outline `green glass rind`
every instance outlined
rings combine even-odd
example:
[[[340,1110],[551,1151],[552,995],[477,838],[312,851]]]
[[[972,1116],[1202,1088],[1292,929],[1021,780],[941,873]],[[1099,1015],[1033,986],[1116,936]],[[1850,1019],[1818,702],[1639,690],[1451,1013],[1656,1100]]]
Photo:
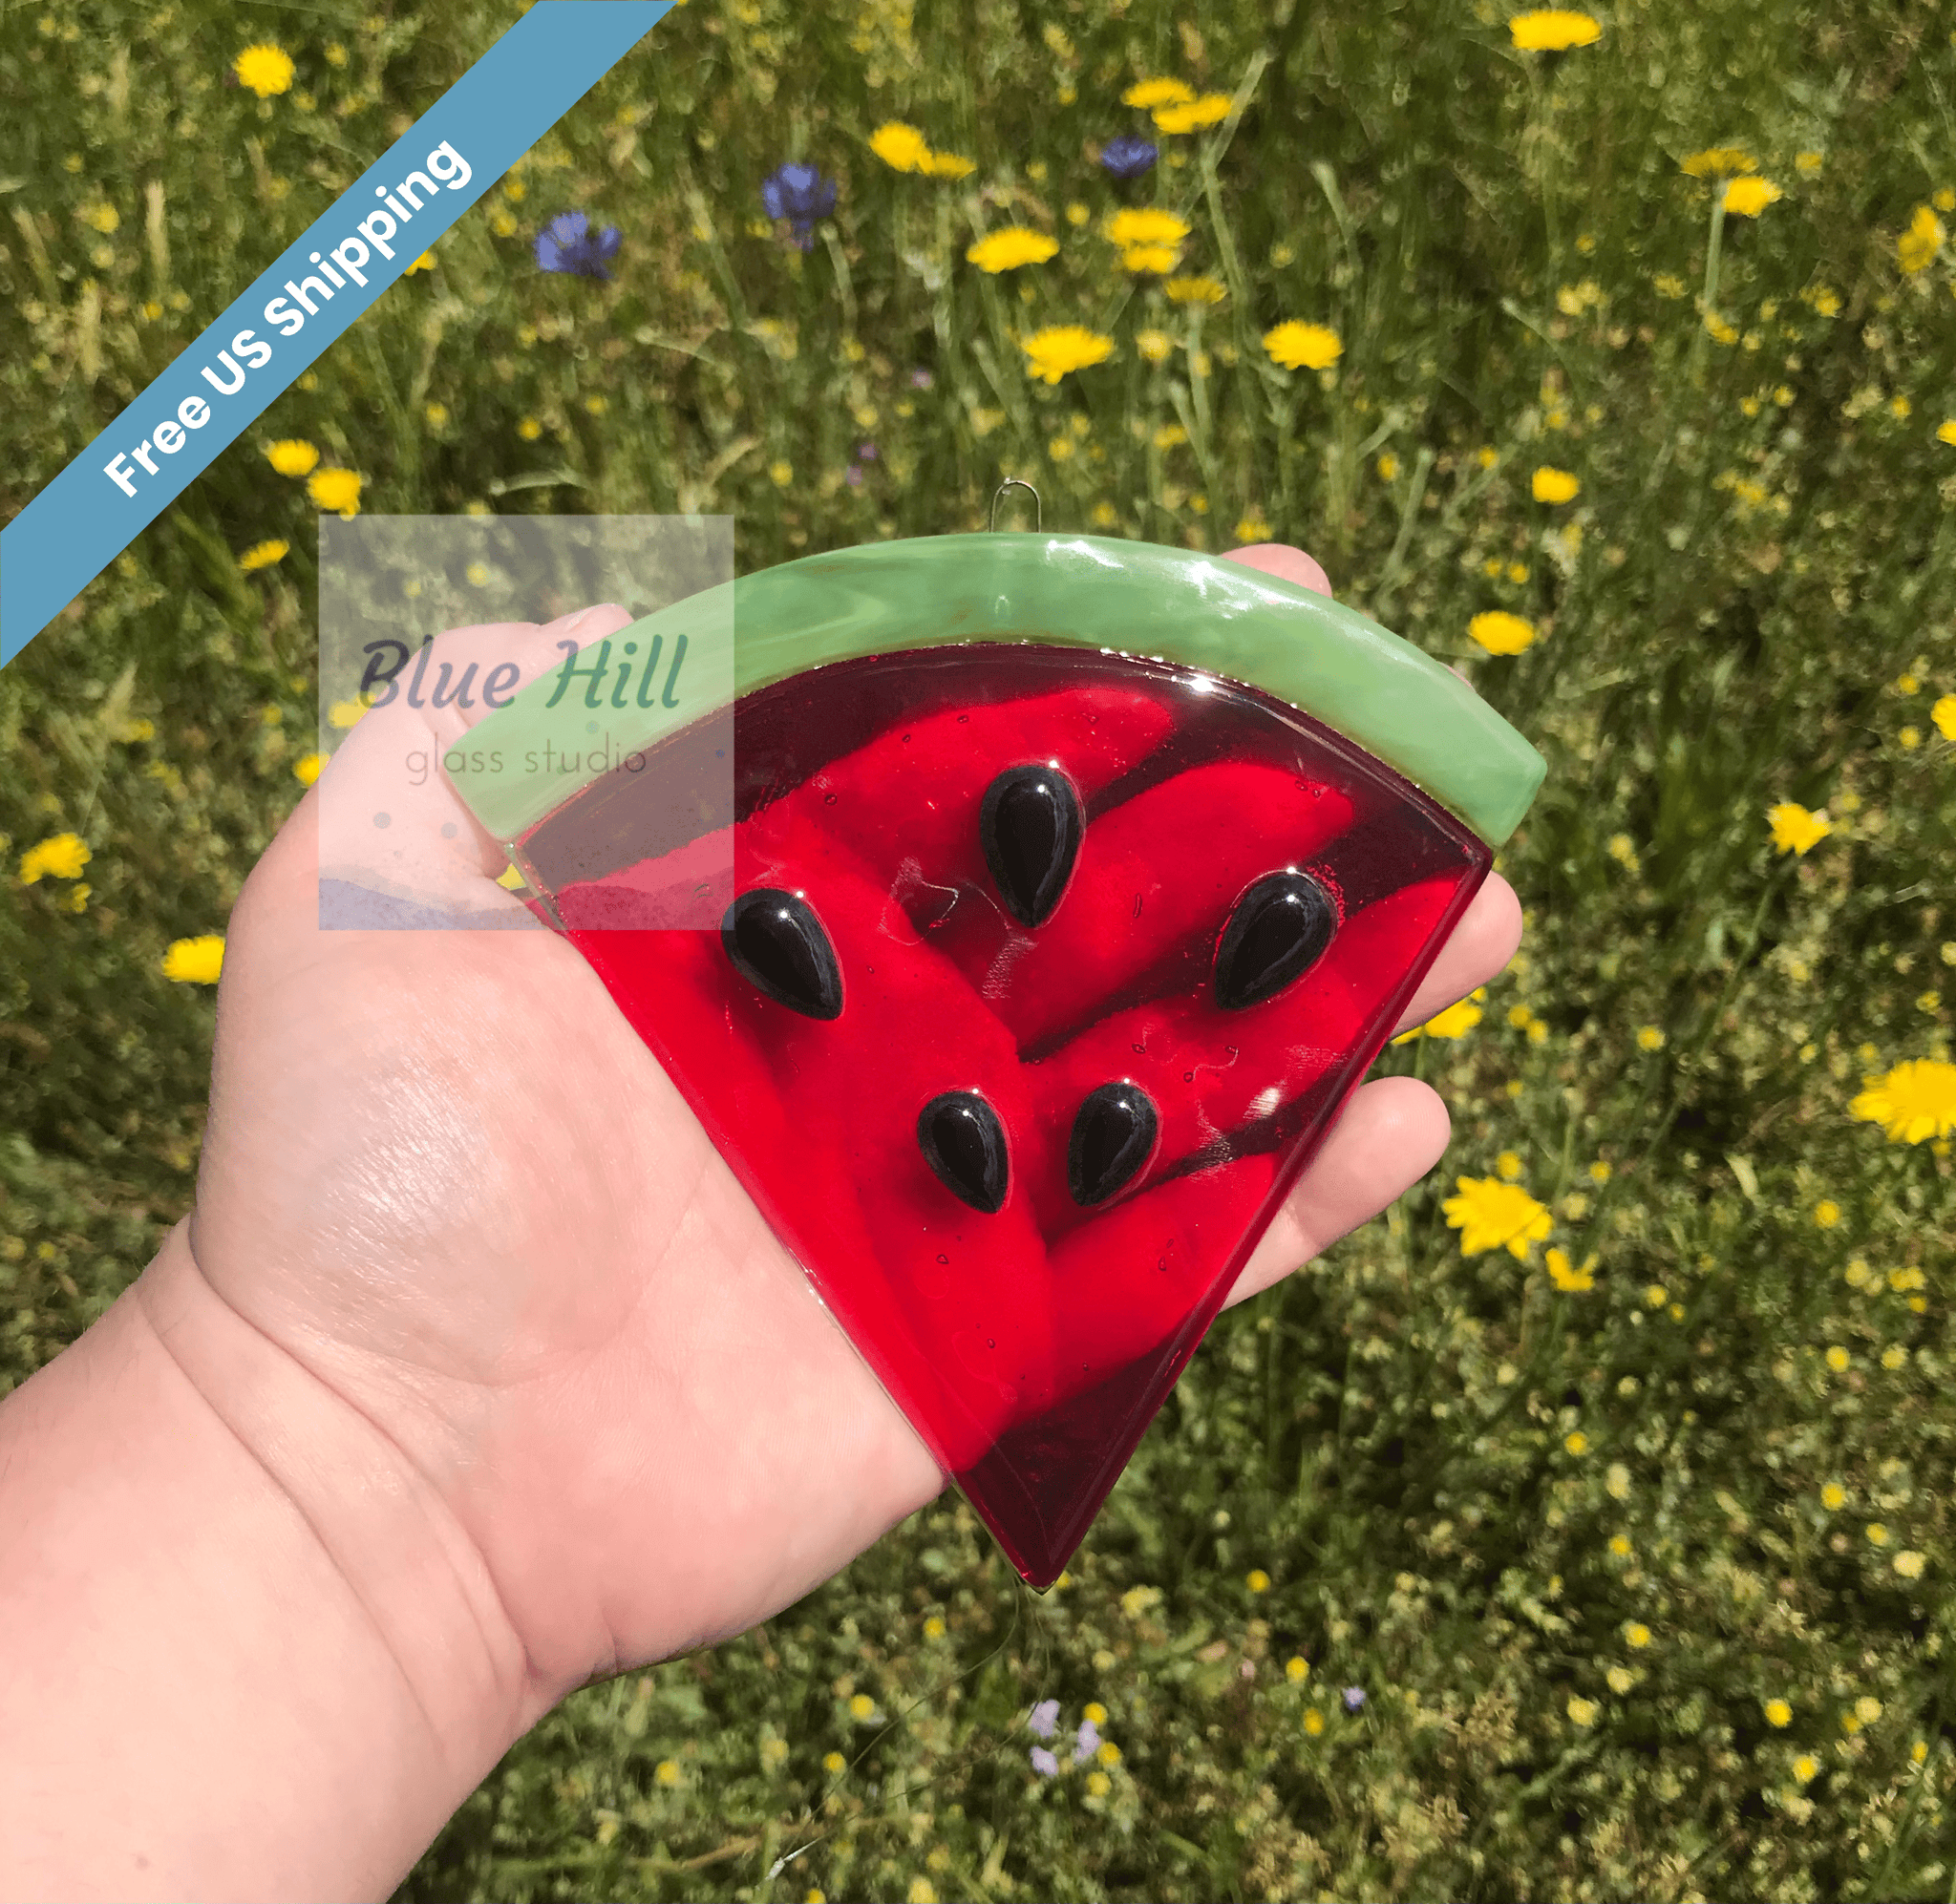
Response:
[[[1546,771],[1541,755],[1457,676],[1404,639],[1333,599],[1223,559],[1136,541],[1073,535],[1010,532],[951,535],[870,544],[797,560],[690,597],[620,631],[612,643],[663,636],[668,655],[683,633],[702,677],[728,680],[724,646],[731,640],[734,698],[822,664],[937,645],[1018,642],[1114,650],[1182,665],[1257,687],[1358,743],[1451,811],[1492,847],[1506,839],[1526,813]],[[506,771],[450,775],[478,818],[498,838],[510,841],[595,776],[587,771],[521,772],[513,764],[584,747],[593,721],[583,678],[547,705],[560,684],[556,667],[471,731],[471,753],[501,752]],[[713,709],[714,697],[693,699],[680,686],[675,708],[602,709],[614,752],[643,750]]]

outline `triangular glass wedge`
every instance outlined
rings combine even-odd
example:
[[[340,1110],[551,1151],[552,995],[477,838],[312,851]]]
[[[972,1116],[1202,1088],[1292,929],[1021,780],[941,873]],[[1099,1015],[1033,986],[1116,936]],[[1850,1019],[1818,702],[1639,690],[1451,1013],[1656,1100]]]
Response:
[[[733,797],[674,833],[670,765],[727,730],[725,707],[637,715],[638,769],[568,779],[454,777],[529,878],[540,914],[570,938],[662,1064],[853,1343],[1033,1585],[1055,1579],[1337,1110],[1370,1066],[1541,778],[1541,758],[1447,670],[1348,608],[1249,569],[1152,545],[1019,534],[886,544],[783,566],[688,603],[638,624],[640,638],[734,630]],[[476,730],[514,762],[566,714],[547,677]]]

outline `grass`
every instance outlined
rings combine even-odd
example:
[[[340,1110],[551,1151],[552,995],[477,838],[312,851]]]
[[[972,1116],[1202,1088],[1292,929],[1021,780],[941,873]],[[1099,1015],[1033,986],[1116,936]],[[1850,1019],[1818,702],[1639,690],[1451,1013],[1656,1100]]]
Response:
[[[761,1632],[576,1694],[506,1758],[408,1880],[402,1897],[1956,1897],[1951,1161],[1947,1140],[1895,1144],[1849,1110],[1866,1076],[1950,1051],[1956,752],[1929,713],[1956,686],[1952,252],[1900,243],[1956,201],[1956,46],[1937,9],[1622,0],[1590,48],[1521,53],[1493,5],[1326,9],[867,0],[838,10],[691,0],[607,78],[0,678],[0,1390],[99,1315],[190,1200],[209,1055],[211,994],[161,975],[171,941],[216,931],[313,751],[314,507],[262,445],[302,437],[360,476],[369,511],[730,512],[743,570],[864,539],[978,527],[1002,473],[1036,481],[1048,524],[1218,549],[1263,525],[1322,558],[1340,594],[1452,662],[1548,756],[1544,793],[1500,860],[1529,914],[1524,949],[1464,1033],[1388,1050],[1440,1089],[1456,1117],[1447,1163],[1392,1212],[1213,1330],[1058,1591],[1031,1597],[950,1496]],[[0,193],[0,516],[17,511],[509,23],[509,8],[50,4],[0,12],[0,89],[12,102]],[[1128,185],[1092,163],[1099,141],[1148,125],[1120,91],[1167,73],[1232,104]],[[1163,204],[1190,223],[1178,268],[1217,278],[1221,303],[1180,306],[1126,272],[1099,226],[1121,204]],[[1551,1216],[1543,1243],[1465,1257],[1442,1199],[1505,1168]],[[840,180],[840,205],[804,255],[760,216],[761,178],[795,157]],[[529,239],[566,206],[624,232],[615,282],[541,274]],[[1113,337],[1114,355],[1052,386],[1028,378],[1019,333],[1074,322]],[[866,143],[892,117],[975,164],[961,180],[893,172]],[[986,278],[965,247],[1011,220],[1059,237],[1052,261]],[[250,36],[292,53],[293,90],[262,102],[223,78]],[[1260,340],[1289,318],[1336,331],[1333,367],[1285,371]],[[1754,216],[1726,212],[1712,148],[1734,148],[1783,194]],[[12,877],[29,848],[71,830],[93,851],[79,880]],[[1780,801],[1826,812],[1834,830],[1805,853],[1775,852],[1766,815]],[[1031,1770],[1028,1711],[1058,1699],[1060,1776]],[[1488,655],[1468,628],[1499,609],[1536,631],[1518,656]],[[1068,1763],[1088,1703],[1118,1762]],[[1534,500],[1539,466],[1579,477],[1571,502]],[[248,576],[236,555],[269,539],[290,552]]]

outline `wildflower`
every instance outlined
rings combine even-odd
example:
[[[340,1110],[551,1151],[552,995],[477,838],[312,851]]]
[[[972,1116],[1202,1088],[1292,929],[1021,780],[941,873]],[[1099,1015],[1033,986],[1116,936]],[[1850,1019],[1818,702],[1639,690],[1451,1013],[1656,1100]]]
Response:
[[[933,1886],[928,1878],[920,1876],[912,1880],[906,1893],[906,1904],[938,1904],[938,1896]]]
[[[1064,374],[1104,362],[1114,352],[1113,339],[1078,325],[1044,328],[1021,344],[1028,357],[1030,373],[1052,385],[1056,385]]]
[[[919,171],[929,153],[927,142],[918,129],[903,122],[893,121],[884,124],[869,139],[870,148],[884,163],[901,172]]]
[[[1723,206],[1727,213],[1755,218],[1769,204],[1784,196],[1781,191],[1768,180],[1754,177],[1733,179],[1727,184],[1723,198]]]
[[[1246,1576],[1245,1583],[1250,1593],[1260,1595],[1266,1592],[1271,1584],[1270,1577],[1264,1569],[1251,1569]]]
[[[316,782],[328,757],[323,752],[309,751],[299,758],[294,764],[292,770],[293,775],[302,785],[308,788]]]
[[[1233,532],[1239,544],[1253,544],[1267,541],[1273,533],[1272,526],[1258,510],[1252,508],[1241,518]]]
[[[1170,301],[1179,304],[1212,304],[1221,302],[1226,295],[1226,287],[1218,281],[1203,275],[1170,277],[1162,287]]]
[[[873,1698],[866,1693],[857,1693],[849,1700],[849,1710],[852,1717],[860,1722],[868,1722],[874,1718],[876,1709]]]
[[[1916,1579],[1922,1576],[1925,1563],[1924,1555],[1913,1550],[1903,1550],[1895,1555],[1891,1563],[1894,1571],[1903,1578]]]
[[[1469,1257],[1504,1246],[1519,1260],[1525,1260],[1531,1242],[1547,1238],[1553,1222],[1546,1208],[1520,1188],[1492,1177],[1478,1179],[1456,1177],[1457,1195],[1442,1201],[1449,1227],[1460,1228],[1462,1255]]]
[[[909,382],[912,388],[923,390],[928,390],[934,387],[934,375],[928,369],[918,368],[912,370],[909,376]]]
[[[1776,1728],[1783,1728],[1790,1724],[1793,1715],[1791,1704],[1783,1698],[1774,1698],[1767,1702],[1764,1708],[1765,1717],[1770,1724]]]
[[[846,1767],[846,1761],[840,1752],[832,1750],[822,1760],[823,1768],[833,1775],[841,1773]]]
[[[1930,709],[1931,720],[1945,740],[1956,741],[1956,693],[1940,697]]]
[[[1049,1747],[1035,1746],[1030,1750],[1030,1761],[1034,1770],[1044,1777],[1052,1777],[1057,1775],[1059,1767],[1056,1756]]]
[[[1122,268],[1135,275],[1152,274],[1161,276],[1172,270],[1176,262],[1176,249],[1166,245],[1129,246],[1121,253]]]
[[[1540,10],[1510,17],[1511,43],[1519,50],[1561,51],[1594,43],[1601,35],[1601,26],[1594,18],[1583,12],[1564,10]]]
[[[1628,1621],[1624,1628],[1624,1635],[1626,1644],[1633,1649],[1642,1649],[1648,1647],[1651,1640],[1651,1632],[1648,1625],[1640,1621]]]
[[[320,509],[334,511],[349,519],[358,512],[362,479],[356,472],[330,467],[315,471],[308,481],[308,495]]]
[[[1470,999],[1458,1001],[1420,1026],[1408,1030],[1393,1040],[1394,1045],[1406,1043],[1422,1036],[1453,1040],[1462,1036],[1481,1021],[1483,1014],[1480,1006]]]
[[[1879,1699],[1869,1695],[1862,1695],[1855,1702],[1855,1716],[1864,1724],[1871,1724],[1880,1720],[1884,1710],[1882,1703]]]
[[[1035,1736],[1043,1740],[1052,1739],[1056,1727],[1059,1703],[1055,1698],[1035,1703],[1029,1719],[1029,1726]]]
[[[1844,1346],[1835,1344],[1828,1348],[1825,1355],[1826,1364],[1830,1370],[1837,1373],[1843,1372],[1848,1368],[1850,1362],[1849,1353]]]
[[[223,962],[224,941],[222,935],[204,935],[173,941],[166,950],[161,964],[162,973],[168,979],[181,983],[210,984],[218,983]]]
[[[926,176],[955,180],[967,177],[976,169],[976,161],[968,157],[932,150],[925,153],[917,169]]]
[[[593,234],[587,215],[582,211],[567,211],[555,216],[539,232],[532,243],[537,263],[546,272],[580,275],[608,282],[611,275],[607,267],[621,246],[621,233],[615,225]]]
[[[1089,1775],[1087,1782],[1087,1790],[1091,1796],[1103,1797],[1112,1789],[1112,1782],[1104,1772],[1096,1770]]]
[[[1310,1670],[1309,1663],[1300,1656],[1294,1656],[1286,1661],[1285,1669],[1286,1680],[1293,1683],[1301,1683],[1308,1677]]]
[[[261,99],[287,92],[292,83],[295,68],[291,57],[275,44],[256,43],[243,50],[233,63],[233,71],[240,84],[256,94]]]
[[[1864,1531],[1865,1537],[1871,1544],[1879,1547],[1886,1545],[1890,1535],[1884,1524],[1877,1521],[1866,1524]]]
[[[1668,1299],[1669,1291],[1665,1285],[1654,1282],[1646,1286],[1644,1293],[1644,1299],[1648,1306],[1654,1309],[1663,1307]]]
[[[1572,1695],[1568,1700],[1565,1707],[1568,1718],[1578,1726],[1586,1727],[1594,1724],[1600,1709],[1595,1702]]]
[[[1570,1432],[1564,1439],[1564,1449],[1570,1455],[1579,1457],[1586,1453],[1589,1444],[1586,1434],[1579,1429]]]
[[[1860,1120],[1883,1124],[1890,1142],[1904,1141],[1914,1145],[1929,1138],[1947,1138],[1956,1129],[1956,1065],[1937,1058],[1900,1062],[1881,1078],[1871,1081],[1849,1104],[1850,1114]]]
[[[1073,1762],[1077,1765],[1085,1762],[1095,1754],[1101,1744],[1096,1724],[1091,1720],[1083,1720],[1077,1730]]]
[[[411,264],[406,268],[404,275],[413,275],[420,271],[432,269],[436,262],[435,252],[431,249],[423,252]]]
[[[1192,89],[1182,81],[1170,77],[1159,77],[1135,82],[1121,95],[1121,103],[1140,109],[1151,109],[1160,106],[1192,102],[1196,96]]]
[[[1389,452],[1378,456],[1375,467],[1382,481],[1391,482],[1395,478],[1400,467],[1397,456]]]
[[[1155,143],[1134,135],[1121,135],[1109,142],[1102,150],[1099,159],[1101,166],[1116,179],[1130,180],[1143,175],[1157,163],[1159,149]]]
[[[947,1629],[945,1621],[941,1616],[933,1615],[925,1619],[923,1630],[925,1638],[928,1640],[942,1640],[946,1636]]]
[[[1098,1744],[1094,1754],[1101,1766],[1111,1767],[1120,1763],[1123,1756],[1118,1745],[1110,1741],[1105,1741]]]
[[[1633,1544],[1626,1535],[1619,1534],[1612,1536],[1609,1542],[1609,1552],[1618,1558],[1627,1557],[1633,1553]]]
[[[827,178],[814,165],[797,162],[783,163],[762,182],[760,193],[764,211],[770,219],[789,221],[793,242],[804,252],[813,249],[815,224],[834,211],[838,194],[837,181]]]
[[[105,202],[100,202],[89,208],[83,215],[86,222],[98,232],[105,235],[112,234],[119,227],[119,214],[114,206]]]
[[[269,539],[253,545],[239,556],[237,564],[242,572],[250,573],[278,562],[288,553],[289,543],[283,539]]]
[[[1592,1255],[1580,1268],[1573,1267],[1568,1254],[1558,1248],[1550,1248],[1544,1255],[1553,1286],[1561,1293],[1586,1293],[1594,1288],[1592,1270],[1598,1259]]]
[[[1343,1703],[1348,1712],[1356,1714],[1366,1703],[1367,1695],[1362,1687],[1355,1685],[1345,1687],[1342,1694]]]
[[[522,440],[534,441],[541,437],[543,429],[541,421],[533,416],[526,416],[521,419],[517,427],[518,434]]]
[[[1031,229],[1014,225],[990,233],[968,247],[966,258],[988,274],[995,275],[1031,264],[1043,263],[1054,256],[1059,246],[1054,239]]]
[[[1161,131],[1170,135],[1182,135],[1219,122],[1227,116],[1232,103],[1228,94],[1211,93],[1193,100],[1160,106],[1153,112],[1154,124]]]
[[[1177,215],[1159,207],[1128,208],[1116,214],[1108,225],[1107,235],[1115,244],[1124,247],[1179,245],[1189,234],[1191,227]]]
[[[1636,1034],[1636,1042],[1640,1049],[1648,1052],[1661,1049],[1667,1042],[1665,1033],[1658,1027],[1647,1025],[1639,1028]]]
[[[1471,638],[1489,653],[1498,656],[1511,656],[1523,652],[1537,638],[1537,632],[1531,622],[1507,612],[1496,610],[1478,613],[1470,621],[1468,632]]]
[[[1342,353],[1342,345],[1335,332],[1326,327],[1289,319],[1265,333],[1262,341],[1270,357],[1284,368],[1322,370],[1333,365]]]
[[[1818,1761],[1810,1754],[1802,1754],[1796,1759],[1793,1767],[1795,1777],[1802,1785],[1810,1783],[1818,1774],[1819,1767]]]
[[[1514,1181],[1522,1174],[1523,1163],[1519,1154],[1511,1151],[1502,1151],[1496,1159],[1496,1172],[1506,1181]]]
[[[268,461],[278,474],[295,477],[308,475],[320,461],[320,453],[314,445],[302,439],[284,439],[267,445],[266,452]]]
[[[50,837],[28,851],[20,860],[19,877],[24,884],[35,884],[46,875],[64,879],[75,879],[92,857],[92,851],[78,836],[71,832]]]
[[[1740,148],[1710,148],[1686,158],[1680,161],[1682,170],[1692,177],[1724,177],[1739,173],[1750,173],[1757,171],[1757,161]]]
[[[1831,1482],[1823,1485],[1821,1491],[1822,1506],[1829,1511],[1839,1511],[1846,1502],[1846,1491],[1837,1483]]]
[[[1945,235],[1945,228],[1930,207],[1924,205],[1916,208],[1908,230],[1897,242],[1898,260],[1904,274],[1914,275],[1926,268],[1941,247]]]
[[[1535,500],[1554,504],[1570,501],[1580,491],[1580,480],[1573,474],[1545,465],[1536,468],[1532,477],[1532,494]]]
[[[1841,1213],[1839,1205],[1833,1199],[1822,1199],[1815,1206],[1814,1216],[1817,1225],[1824,1229],[1837,1226],[1840,1220]]]
[[[1812,812],[1796,803],[1783,802],[1771,809],[1768,814],[1774,847],[1782,854],[1790,852],[1801,857],[1833,830],[1824,811]]]
[[[1321,1735],[1325,1726],[1324,1715],[1315,1706],[1306,1712],[1303,1722],[1304,1728],[1307,1734],[1313,1737]]]

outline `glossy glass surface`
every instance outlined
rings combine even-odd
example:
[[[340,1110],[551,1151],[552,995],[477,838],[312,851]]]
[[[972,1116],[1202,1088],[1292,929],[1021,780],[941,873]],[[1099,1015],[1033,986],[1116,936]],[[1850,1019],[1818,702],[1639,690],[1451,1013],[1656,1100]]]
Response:
[[[655,1053],[860,1352],[1033,1585],[1056,1578],[1338,1106],[1362,1077],[1492,858],[1477,836],[1369,753],[1265,694],[1181,667],[1076,648],[972,645],[865,658],[809,670],[736,703],[733,813],[634,813],[632,784],[590,789],[527,831],[520,847],[551,910]],[[661,929],[713,858],[698,836],[733,827],[729,932]]]

